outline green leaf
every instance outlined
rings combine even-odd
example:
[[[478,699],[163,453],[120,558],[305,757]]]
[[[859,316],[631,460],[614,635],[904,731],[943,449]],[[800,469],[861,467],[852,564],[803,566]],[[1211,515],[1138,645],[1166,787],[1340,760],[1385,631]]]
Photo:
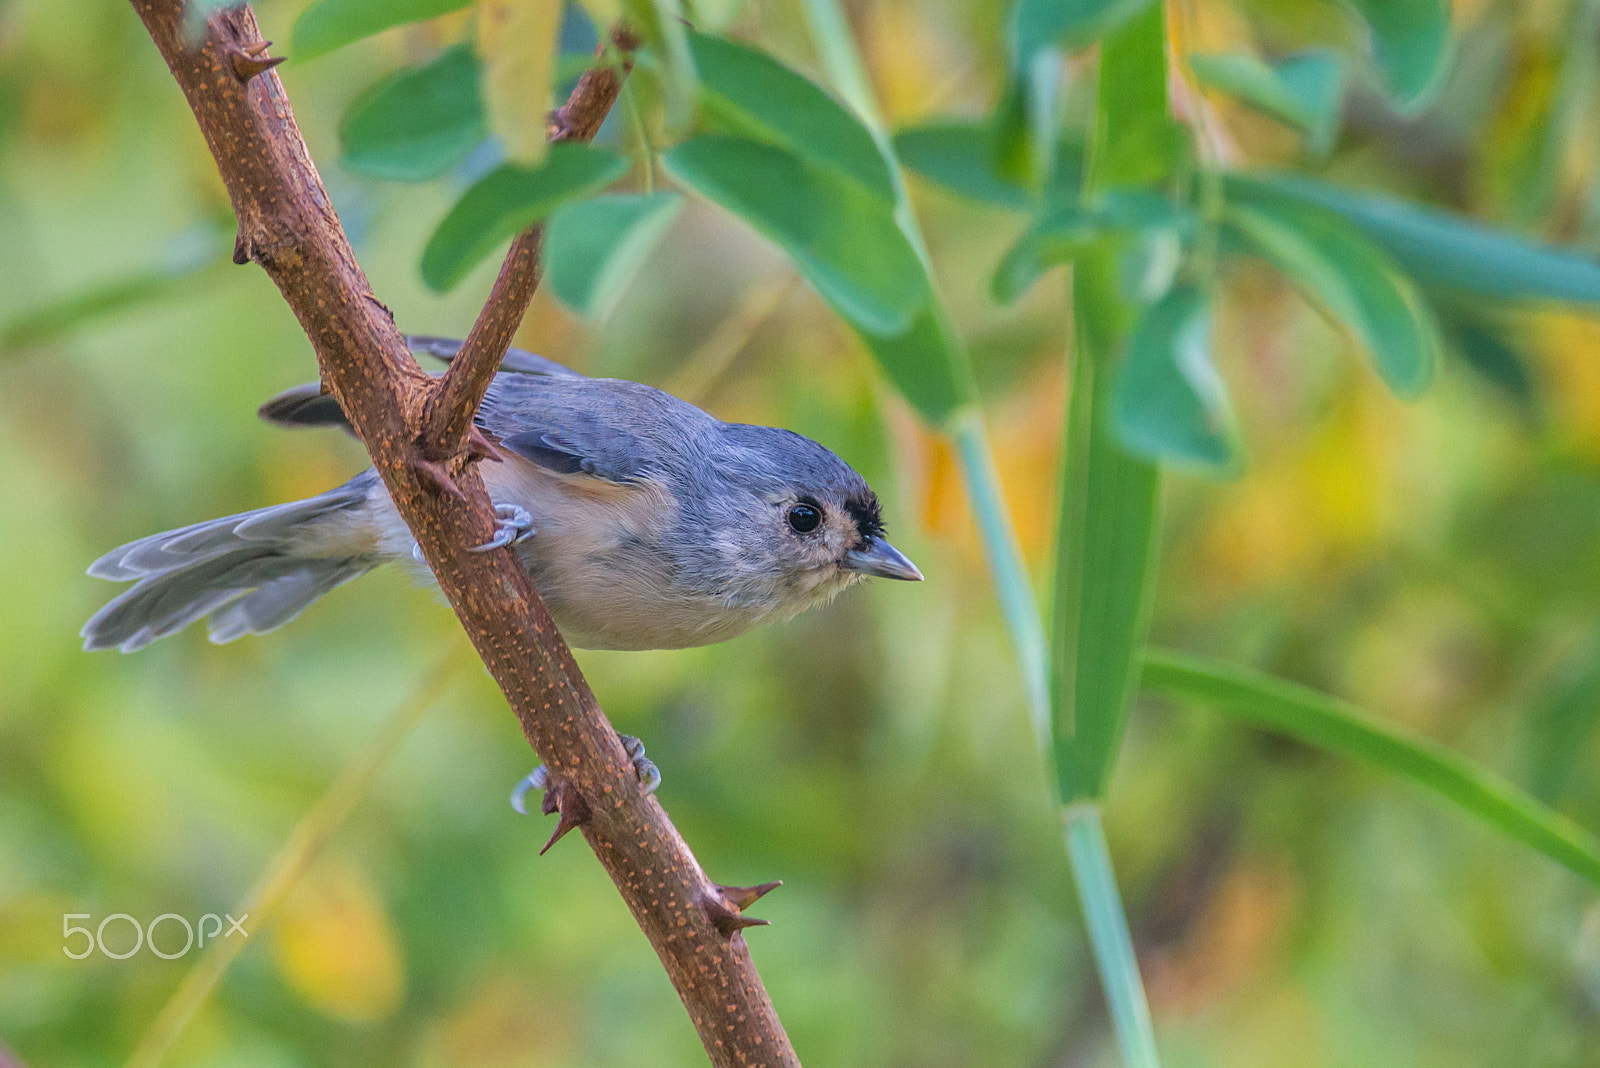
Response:
[[[1227,220],[1253,249],[1283,272],[1303,293],[1349,332],[1371,355],[1380,375],[1398,397],[1414,398],[1426,389],[1434,374],[1439,344],[1431,315],[1409,280],[1400,275],[1386,255],[1336,218],[1295,204],[1260,202],[1247,206],[1234,201],[1228,205]]]
[[[454,168],[487,136],[487,129],[479,90],[480,66],[470,46],[462,45],[444,51],[430,64],[396,73],[368,90],[349,107],[340,123],[341,163],[347,170],[393,181],[413,182],[429,180]]]
[[[1117,439],[1112,422],[1113,362],[1132,326],[1136,312],[1122,291],[1116,250],[1102,242],[1075,262],[1072,278],[1074,337],[1056,555],[1051,687],[1056,773],[1063,801],[1098,799],[1106,792],[1119,747],[1153,599],[1159,489],[1159,467],[1128,452]],[[1096,133],[1084,196],[1091,201],[1103,192],[1102,182],[1122,182],[1125,170],[1142,171],[1141,157],[1119,153],[1118,138],[1148,124],[1147,108],[1166,114],[1166,39],[1163,7],[1155,6],[1102,45],[1095,122]]]
[[[889,169],[868,130],[824,90],[762,51],[706,34],[689,32],[689,44],[708,110],[730,131],[777,145],[811,164],[848,175],[888,200],[896,194]]]
[[[470,6],[472,0],[317,0],[299,14],[292,31],[292,56],[297,61],[307,60],[397,25],[429,19]]]
[[[1533,372],[1526,357],[1512,343],[1506,331],[1490,317],[1446,303],[1434,302],[1434,308],[1442,336],[1463,363],[1487,382],[1501,391],[1528,414],[1534,413],[1538,399]]]
[[[1334,52],[1319,49],[1270,66],[1252,55],[1233,53],[1190,56],[1190,67],[1202,83],[1230,95],[1249,107],[1304,131],[1314,150],[1323,153],[1330,147],[1339,116],[1344,82],[1344,61]]]
[[[1366,22],[1370,32],[1373,58],[1395,103],[1403,113],[1414,114],[1426,108],[1436,96],[1443,82],[1451,52],[1450,17],[1451,0],[1346,0]]]
[[[1151,4],[1152,0],[1017,0],[1011,10],[1009,32],[1015,68],[1023,65],[1040,49],[1054,47],[1070,50],[1085,47],[1130,21]]]
[[[1143,313],[1133,331],[1116,380],[1112,400],[1114,420],[1119,439],[1130,451],[1154,460],[1176,460],[1223,468],[1234,460],[1233,419],[1225,386],[1211,359],[1211,312],[1209,294],[1199,286],[1186,283],[1176,286]]]
[[[1041,198],[1029,188],[1000,175],[992,164],[994,131],[990,122],[962,120],[940,120],[902,130],[894,136],[894,150],[903,164],[929,181],[968,199],[1004,208],[1028,210]],[[1041,197],[1046,203],[1076,194],[1083,181],[1083,146],[1077,142],[1059,140],[1049,186]]]
[[[892,205],[860,183],[832,169],[821,167],[777,147],[730,136],[707,135],[679,144],[665,154],[665,163],[678,180],[735,214],[785,249],[807,280],[840,314],[867,334],[891,337],[905,333],[931,302],[931,290],[922,263],[894,219]]]
[[[990,285],[994,299],[1002,304],[1014,301],[1051,268],[1069,263],[1093,246],[1115,235],[1137,233],[1152,235],[1159,231],[1169,231],[1181,239],[1193,231],[1197,222],[1191,213],[1158,193],[1136,190],[1116,190],[1106,193],[1092,206],[1075,199],[1064,201],[1040,218],[1004,256]]]
[[[1229,176],[1224,184],[1229,198],[1253,203],[1292,201],[1332,211],[1354,224],[1410,274],[1427,285],[1508,300],[1542,300],[1600,305],[1600,262],[1586,252],[1542,245],[1446,211],[1381,195],[1357,193],[1312,179],[1288,175]]]
[[[585,144],[564,143],[554,145],[543,163],[532,168],[508,164],[494,170],[466,191],[436,228],[423,253],[422,272],[425,283],[441,293],[453,287],[501,242],[509,239],[566,202],[598,191],[627,172],[628,161]]]
[[[544,242],[545,280],[551,292],[575,311],[592,318],[604,318],[612,308],[651,250],[683,206],[683,197],[673,193],[662,192],[653,194],[600,196],[562,206],[552,215]]]
[[[966,355],[940,308],[932,304],[919,312],[907,330],[895,335],[875,334],[857,327],[858,332],[890,380],[905,399],[931,423],[940,425],[958,408],[973,401]]]
[[[1051,683],[1057,776],[1063,801],[1103,797],[1119,745],[1153,597],[1160,469],[1123,447],[1112,425],[1113,358],[1129,328],[1131,314],[1119,290],[1114,250],[1102,246],[1080,258],[1073,270],[1075,334],[1057,541]]]
[[[1211,704],[1254,725],[1282,733],[1343,756],[1363,760],[1429,788],[1502,833],[1540,851],[1600,887],[1600,844],[1592,834],[1491,772],[1428,740],[1407,737],[1346,702],[1259,672],[1164,651],[1150,650],[1145,655],[1142,679],[1146,688]]]

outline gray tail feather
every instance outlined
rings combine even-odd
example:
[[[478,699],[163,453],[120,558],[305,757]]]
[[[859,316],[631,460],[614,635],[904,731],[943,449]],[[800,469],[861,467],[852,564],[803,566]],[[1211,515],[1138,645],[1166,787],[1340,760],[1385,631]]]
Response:
[[[88,621],[81,632],[86,650],[117,648],[128,653],[175,632],[210,614],[210,639],[221,644],[251,633],[263,633],[289,622],[322,594],[378,565],[379,557],[366,551],[308,551],[307,526],[334,514],[351,510],[363,504],[376,477],[370,470],[343,486],[313,498],[218,519],[148,537],[116,549],[92,564],[89,575],[116,580],[138,579],[135,585],[105,606]]]

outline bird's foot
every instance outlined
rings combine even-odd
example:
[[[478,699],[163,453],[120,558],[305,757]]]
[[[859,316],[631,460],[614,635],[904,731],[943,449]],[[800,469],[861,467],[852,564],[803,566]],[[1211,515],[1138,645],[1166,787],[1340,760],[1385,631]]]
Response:
[[[536,533],[530,512],[518,505],[505,503],[496,503],[495,510],[498,520],[495,534],[488,542],[471,547],[470,551],[483,552],[522,542]]]
[[[627,735],[618,735],[646,795],[653,794],[661,784],[662,776],[656,765],[646,757],[643,742],[636,737]],[[527,815],[526,795],[535,790],[545,790],[549,784],[547,768],[540,764],[514,786],[510,799],[512,808],[520,814]]]
[[[662,774],[652,760],[646,757],[644,744],[638,737],[627,735],[618,735],[632,763],[645,795],[654,794],[662,782]]]
[[[533,790],[544,790],[548,783],[548,774],[546,769],[543,765],[539,765],[517,782],[513,789],[510,799],[512,808],[518,813],[524,815],[528,814],[525,802],[526,795]]]

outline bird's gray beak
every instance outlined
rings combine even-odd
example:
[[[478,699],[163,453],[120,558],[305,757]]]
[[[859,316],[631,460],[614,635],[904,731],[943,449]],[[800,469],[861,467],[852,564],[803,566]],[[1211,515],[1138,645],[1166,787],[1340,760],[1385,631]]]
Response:
[[[923,581],[923,576],[916,566],[907,557],[881,537],[874,539],[870,547],[863,550],[852,550],[846,553],[843,566],[848,569],[874,576],[907,581]]]

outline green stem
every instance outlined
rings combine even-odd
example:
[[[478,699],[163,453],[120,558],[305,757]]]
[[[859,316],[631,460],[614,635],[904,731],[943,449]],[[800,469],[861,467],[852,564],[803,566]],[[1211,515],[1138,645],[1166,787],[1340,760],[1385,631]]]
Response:
[[[1039,743],[1048,757],[1051,750],[1050,715],[1048,684],[1048,647],[1035,593],[1031,585],[1013,523],[1000,490],[991,450],[980,413],[973,408],[957,413],[950,425],[955,440],[968,493],[979,528],[981,540],[1005,621],[1019,660],[1030,713]]]
[[[945,428],[956,443],[965,482],[1005,620],[1018,657],[1031,718],[1041,745],[1049,754],[1048,646],[1037,601],[1020,549],[1014,523],[1002,496],[982,415],[975,405],[956,411]],[[837,0],[804,0],[810,27],[829,79],[872,136],[888,166],[895,193],[896,220],[934,284],[931,259],[910,202],[903,171],[881,116],[871,83]],[[957,347],[956,335],[941,301],[935,296],[932,311],[940,331]],[[970,370],[963,360],[955,374],[970,381]]]
[[[1129,1068],[1159,1068],[1151,1018],[1140,976],[1121,898],[1114,877],[1098,806],[1088,801],[1070,804],[1063,809],[1064,837],[1078,887],[1080,902],[1124,1063]]]
[[[1018,657],[1031,718],[1047,762],[1056,758],[1050,728],[1049,648],[1038,604],[1022,555],[1011,514],[1004,503],[981,413],[975,403],[958,410],[946,424],[958,450],[968,497],[972,504],[1004,618]],[[1157,1068],[1153,1030],[1096,805],[1085,800],[1063,809],[1066,846],[1111,1013],[1127,1068]],[[812,33],[831,83],[869,130],[889,166],[896,194],[896,220],[933,278],[930,259],[907,193],[904,177],[850,29],[837,0],[804,0]],[[935,298],[933,310],[941,330],[955,339],[942,303]],[[963,366],[956,370],[970,381],[970,370]]]

